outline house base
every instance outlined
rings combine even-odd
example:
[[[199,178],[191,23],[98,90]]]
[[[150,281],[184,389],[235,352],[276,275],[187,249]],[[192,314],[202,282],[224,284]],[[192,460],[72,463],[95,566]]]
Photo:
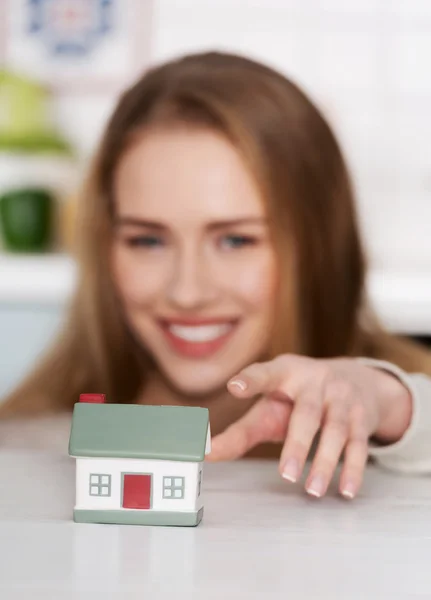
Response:
[[[130,525],[170,526],[197,526],[203,518],[203,507],[198,511],[176,511],[131,510],[133,509],[119,510],[103,510],[81,509],[74,509],[74,522],[81,523],[113,524]]]

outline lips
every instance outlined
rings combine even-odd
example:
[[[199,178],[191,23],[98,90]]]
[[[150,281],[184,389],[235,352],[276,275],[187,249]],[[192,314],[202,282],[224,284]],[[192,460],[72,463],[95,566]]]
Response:
[[[214,325],[230,323],[234,323],[239,320],[236,318],[225,318],[221,317],[215,318],[188,318],[182,317],[184,318],[160,319],[161,323],[166,326],[175,325],[195,326],[206,325]]]
[[[203,358],[214,354],[223,347],[231,336],[236,327],[238,320],[204,319],[180,319],[173,321],[162,321],[160,322],[164,335],[173,351],[182,356],[197,358]]]

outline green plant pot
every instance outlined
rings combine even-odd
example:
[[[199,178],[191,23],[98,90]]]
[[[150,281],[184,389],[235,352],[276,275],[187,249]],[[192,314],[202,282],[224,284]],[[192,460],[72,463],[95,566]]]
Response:
[[[51,240],[54,203],[54,196],[43,188],[25,188],[17,189],[4,193],[0,198],[0,222],[4,247],[8,250],[15,252],[39,252],[47,250]]]

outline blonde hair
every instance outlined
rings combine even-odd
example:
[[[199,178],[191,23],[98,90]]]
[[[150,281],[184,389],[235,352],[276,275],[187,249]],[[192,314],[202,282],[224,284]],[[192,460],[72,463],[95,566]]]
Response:
[[[82,391],[106,393],[108,401],[134,403],[154,364],[130,330],[117,300],[109,264],[112,224],[115,207],[112,183],[116,168],[126,148],[147,128],[183,125],[212,128],[224,134],[238,149],[254,176],[265,201],[279,262],[280,280],[272,347],[268,349],[267,359],[287,351],[319,358],[364,355],[390,360],[409,371],[418,370],[431,373],[431,355],[419,346],[385,332],[369,307],[365,292],[366,259],[359,232],[349,175],[336,139],[319,111],[295,84],[270,68],[246,58],[229,54],[211,52],[188,56],[151,69],[123,95],[109,122],[80,200],[78,219],[76,254],[79,277],[64,327],[46,354],[34,369],[0,406],[1,415],[40,413],[44,411],[70,410]]]

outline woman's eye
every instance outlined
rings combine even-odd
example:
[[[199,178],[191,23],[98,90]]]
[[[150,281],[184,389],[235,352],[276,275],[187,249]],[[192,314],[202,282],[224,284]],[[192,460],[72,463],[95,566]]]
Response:
[[[231,248],[240,248],[249,245],[253,245],[256,243],[256,239],[252,237],[248,236],[234,235],[229,235],[222,238],[222,243],[226,245]]]
[[[143,247],[152,248],[157,246],[161,244],[162,242],[160,238],[156,236],[137,236],[128,239],[127,242],[128,245],[134,247]]]

